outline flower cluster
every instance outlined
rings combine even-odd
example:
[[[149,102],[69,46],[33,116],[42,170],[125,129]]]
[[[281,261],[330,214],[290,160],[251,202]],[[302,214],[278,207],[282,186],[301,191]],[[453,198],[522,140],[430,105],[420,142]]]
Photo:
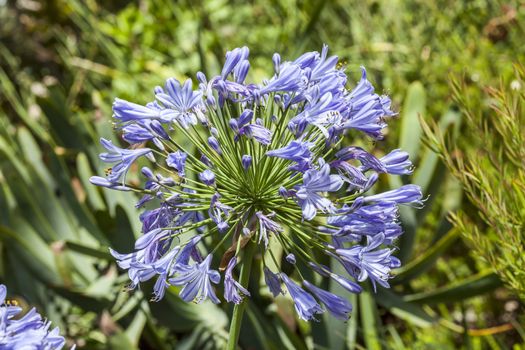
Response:
[[[342,319],[347,319],[352,308],[347,300],[320,288],[302,278],[301,270],[311,269],[321,278],[331,278],[353,294],[361,291],[360,282],[367,280],[387,288],[391,269],[400,266],[400,261],[392,255],[394,242],[402,233],[398,218],[398,205],[422,206],[422,195],[418,186],[408,185],[387,192],[365,195],[383,173],[395,175],[411,174],[412,165],[406,152],[395,150],[380,158],[359,147],[347,145],[348,136],[363,133],[374,140],[380,140],[388,118],[394,116],[388,97],[376,94],[363,69],[361,79],[351,91],[347,89],[347,77],[336,56],[328,56],[326,45],[321,52],[308,52],[292,61],[283,61],[277,52],[272,58],[274,75],[260,84],[245,82],[250,67],[248,47],[238,48],[228,52],[221,74],[209,79],[202,73],[197,73],[198,89],[193,91],[192,79],[182,82],[170,77],[165,85],[154,89],[155,100],[143,106],[117,98],[113,106],[115,124],[131,147],[123,149],[104,139],[100,142],[108,150],[99,157],[105,162],[113,164],[106,177],[91,177],[93,184],[117,190],[142,193],[136,207],[148,207],[141,216],[143,234],[136,242],[134,251],[125,255],[111,251],[121,268],[128,270],[131,288],[155,277],[154,299],[162,298],[168,286],[180,286],[180,297],[186,301],[220,300],[216,293],[222,283],[224,300],[238,304],[251,292],[235,278],[235,271],[249,259],[249,244],[260,258],[266,282],[274,297],[288,290],[300,318],[309,320],[325,310]],[[125,179],[128,170],[140,158],[143,166],[144,186]],[[276,269],[282,262],[290,265],[301,284]],[[331,261],[342,266],[347,273],[342,277],[320,261]]]
[[[51,322],[43,320],[34,308],[21,317],[16,317],[22,312],[21,308],[5,301],[7,292],[5,285],[0,285],[0,348],[8,350],[25,349],[38,349],[47,350],[62,349],[65,343],[65,339],[59,335],[59,331],[58,327],[50,331]]]

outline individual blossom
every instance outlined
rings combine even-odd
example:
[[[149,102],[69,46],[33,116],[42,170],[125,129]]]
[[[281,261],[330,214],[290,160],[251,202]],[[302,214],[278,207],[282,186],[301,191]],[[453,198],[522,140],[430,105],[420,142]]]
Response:
[[[378,190],[375,184],[388,176],[409,175],[414,169],[406,152],[396,149],[381,157],[373,150],[370,142],[354,141],[362,138],[380,140],[390,118],[394,116],[389,97],[377,94],[364,69],[357,73],[357,84],[350,84],[355,73],[348,74],[325,44],[320,52],[308,52],[289,60],[277,53],[268,62],[269,78],[258,82],[248,81],[250,65],[249,50],[246,46],[228,51],[222,69],[212,77],[200,72],[183,82],[170,77],[163,88],[155,87],[151,102],[143,106],[116,98],[113,108],[117,128],[130,148],[119,148],[106,139],[101,143],[108,151],[101,156],[102,160],[114,164],[105,177],[95,176],[90,179],[93,184],[114,190],[134,192],[140,195],[136,206],[145,210],[141,216],[142,232],[130,252],[111,252],[121,269],[127,271],[132,289],[147,281],[153,281],[153,300],[160,300],[166,293],[178,291],[181,298],[187,302],[222,301],[241,304],[255,292],[248,289],[248,263],[260,259],[260,264],[249,264],[262,269],[267,296],[291,298],[299,318],[310,321],[326,310],[341,319],[348,319],[353,306],[345,299],[301,278],[312,274],[301,271],[309,268],[320,278],[332,280],[350,293],[360,293],[365,280],[386,288],[400,262],[395,256],[395,241],[404,233],[399,218],[399,205],[421,207],[424,203],[420,187],[411,184],[385,191]],[[148,162],[140,171],[143,182],[126,182],[126,174],[139,159]],[[283,269],[293,268],[291,274],[283,274]]]
[[[232,274],[234,268],[237,264],[237,258],[235,257],[230,260],[230,261],[225,272],[225,276],[224,285],[225,291],[224,295],[225,299],[229,302],[234,302],[232,303],[239,304],[242,300],[242,295],[250,296],[249,291],[244,288],[239,282],[235,281]]]
[[[185,175],[185,165],[187,157],[186,153],[179,150],[178,151],[168,154],[166,158],[166,164],[170,167],[174,168],[179,174],[182,177],[186,176]]]
[[[319,170],[315,169],[311,169],[306,172],[303,177],[303,184],[298,186],[296,195],[298,199],[298,202],[302,209],[303,217],[306,220],[312,220],[316,215],[318,210],[330,213],[334,211],[335,207],[331,201],[321,193],[326,192],[334,192],[340,189],[343,183],[342,178],[338,175],[330,175],[330,166],[322,161],[321,161]]]
[[[315,286],[308,281],[304,281],[304,284],[308,290],[309,290],[325,305],[329,312],[337,318],[344,320],[347,320],[352,310],[352,305],[345,299],[339,296]]]
[[[205,184],[209,186],[213,185],[215,181],[215,175],[211,170],[207,169],[200,173],[199,174],[199,179]]]
[[[208,255],[206,259],[200,263],[196,263],[192,265],[179,265],[176,271],[176,277],[170,279],[169,282],[172,285],[182,285],[183,287],[179,294],[182,299],[187,302],[194,301],[199,303],[209,298],[214,303],[220,303],[220,301],[217,297],[211,283],[218,284],[221,278],[219,272],[210,268],[212,256]]]
[[[315,318],[315,314],[319,314],[323,312],[322,308],[320,306],[315,299],[311,294],[307,292],[294,282],[285,274],[281,272],[281,277],[284,283],[287,288],[294,303],[295,308],[300,318],[307,321]]]
[[[60,336],[58,327],[50,330],[51,322],[42,319],[41,315],[37,313],[35,307],[21,317],[22,310],[19,306],[13,305],[6,300],[7,294],[7,289],[4,284],[0,284],[0,348],[6,350],[29,349],[56,350],[62,349],[65,344],[65,338]]]
[[[265,215],[260,211],[255,214],[258,219],[259,223],[259,244],[262,240],[267,247],[269,240],[269,233],[273,233],[277,234],[283,231],[283,228],[276,222],[271,219],[276,213],[272,213],[268,215]]]
[[[147,148],[133,150],[120,148],[114,145],[111,141],[101,138],[100,142],[109,152],[100,154],[100,159],[107,163],[115,163],[109,172],[107,179],[112,183],[121,183],[125,182],[125,177],[130,167],[138,158],[150,153],[152,151]]]
[[[389,287],[388,280],[390,277],[390,270],[395,267],[399,267],[400,263],[398,259],[392,256],[393,250],[388,248],[382,249],[376,249],[384,242],[384,235],[380,234],[368,238],[367,246],[355,245],[350,248],[344,248],[336,249],[336,252],[343,262],[352,265],[350,268],[355,267],[359,273],[356,277],[359,282],[366,281],[369,277],[372,282],[375,290],[377,283],[385,287]]]
[[[263,269],[264,274],[265,282],[273,296],[276,297],[277,295],[282,294],[282,291],[280,279],[278,275],[274,273],[268,268],[265,266]]]
[[[166,83],[166,91],[159,89],[156,93],[156,97],[162,104],[166,108],[161,113],[163,120],[168,122],[177,121],[183,128],[187,128],[191,125],[197,125],[197,118],[195,110],[199,103],[201,103],[202,97],[200,91],[192,91],[192,83],[191,79],[186,80],[183,85],[177,79],[169,78]]]

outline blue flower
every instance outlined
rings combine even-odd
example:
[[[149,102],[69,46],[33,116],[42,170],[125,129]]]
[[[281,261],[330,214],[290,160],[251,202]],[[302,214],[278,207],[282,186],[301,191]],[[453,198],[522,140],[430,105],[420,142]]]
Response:
[[[393,251],[392,249],[376,249],[384,242],[384,235],[380,234],[372,237],[368,236],[368,243],[366,246],[356,245],[350,248],[344,248],[336,249],[336,253],[340,256],[343,261],[352,265],[359,270],[359,275],[356,277],[359,282],[365,281],[369,277],[375,289],[376,287],[376,282],[385,287],[389,288],[388,280],[391,276],[390,275],[391,268],[399,266],[399,260],[391,255]]]
[[[226,53],[226,61],[224,65],[221,73],[221,77],[223,80],[226,79],[229,74],[238,66],[239,62],[243,62],[248,58],[249,54],[249,50],[246,46],[241,48],[237,48],[233,50]]]
[[[345,147],[336,153],[336,157],[341,161],[346,161],[355,159],[360,161],[364,169],[372,169],[379,172],[386,172],[386,169],[382,162],[374,156],[363,149],[359,147]]]
[[[297,65],[293,64],[289,64],[281,68],[279,74],[272,78],[267,85],[263,87],[258,91],[260,95],[268,94],[272,92],[281,91],[291,91],[300,88],[304,84],[303,79],[303,74],[301,68]]]
[[[289,279],[287,275],[282,272],[280,275],[284,283],[287,288],[294,303],[295,308],[300,318],[306,321],[315,320],[315,314],[323,313],[322,309],[311,294],[305,291],[298,285],[296,283]]]
[[[331,168],[336,168],[342,180],[350,185],[349,190],[356,189],[363,190],[366,186],[368,182],[368,179],[362,171],[358,167],[353,166],[345,161],[337,160],[330,163]]]
[[[194,301],[199,303],[207,299],[211,300],[213,303],[217,304],[221,302],[217,297],[211,283],[218,284],[220,281],[220,275],[217,271],[210,269],[212,255],[208,255],[200,264],[188,265],[181,265],[178,267],[176,272],[177,276],[169,279],[169,283],[173,285],[178,285],[183,287],[179,294],[182,299],[187,302]]]
[[[374,204],[359,207],[354,209],[350,208],[344,208],[334,215],[329,217],[327,221],[329,225],[339,227],[339,230],[332,229],[331,233],[335,236],[351,235],[355,241],[360,241],[362,236],[373,236],[382,232],[388,238],[389,242],[396,238],[402,233],[401,228],[397,222],[398,216],[398,208],[395,202],[379,202]]]
[[[224,287],[225,290],[224,295],[225,299],[229,302],[234,302],[232,303],[238,304],[242,301],[242,297],[240,293],[250,297],[249,291],[244,288],[239,282],[235,281],[232,275],[233,270],[237,263],[237,258],[233,257],[228,264],[226,271],[225,270]]]
[[[265,282],[273,296],[275,297],[280,294],[282,294],[281,284],[280,279],[278,275],[274,273],[265,266],[263,270],[264,274]]]
[[[338,61],[338,56],[332,56],[327,58],[328,51],[328,47],[325,43],[323,46],[321,54],[319,58],[315,63],[314,67],[310,67],[311,71],[310,80],[318,80],[325,76],[330,71],[334,70]]]
[[[264,145],[270,145],[272,137],[272,132],[268,129],[260,125],[254,124],[248,124],[239,129],[239,134],[244,135],[250,138],[254,137],[253,138],[260,143]]]
[[[253,110],[249,109],[245,109],[239,117],[238,120],[238,126],[241,127],[242,127],[250,123],[253,118]]]
[[[390,109],[390,100],[386,97],[378,95],[374,93],[374,88],[366,78],[366,70],[362,67],[362,77],[360,82],[348,96],[347,101],[349,105],[349,112],[342,127],[344,129],[351,128],[363,131],[375,139],[383,139],[382,130],[386,125],[384,118],[395,115]]]
[[[184,177],[185,177],[185,163],[187,158],[187,154],[186,153],[179,150],[178,151],[168,154],[167,158],[166,159],[166,164],[171,167],[175,169],[179,174],[179,176]]]
[[[35,307],[21,317],[18,316],[23,310],[19,307],[6,304],[7,289],[4,285],[0,284],[0,348],[6,350],[29,349],[55,349],[60,350],[65,345],[65,341],[64,337],[60,336],[58,327],[50,331],[51,322],[47,322],[42,319],[41,315],[37,313]]]
[[[363,198],[364,203],[385,202],[393,202],[399,204],[408,204],[412,206],[418,207],[422,207],[424,204],[422,198],[422,193],[420,187],[416,185],[405,185],[399,188]]]
[[[335,208],[330,200],[321,194],[323,192],[334,192],[339,190],[343,183],[341,177],[337,175],[330,175],[330,166],[320,161],[320,170],[312,169],[306,171],[303,177],[303,184],[297,187],[296,195],[299,203],[302,209],[303,218],[308,221],[313,219],[316,215],[318,209],[329,213],[334,212]]]
[[[159,109],[150,107],[146,107],[141,105],[130,102],[117,98],[115,98],[113,105],[114,118],[118,120],[120,123],[124,123],[132,121],[154,119],[159,119],[161,114]]]
[[[171,78],[167,80],[165,88],[166,88],[167,94],[161,89],[156,93],[156,98],[167,108],[162,114],[162,120],[170,122],[174,120],[180,123],[180,125],[187,129],[190,125],[197,125],[197,118],[195,113],[193,110],[201,103],[202,93],[199,91],[193,91],[191,79],[186,80],[182,86],[178,80]]]
[[[229,262],[223,279],[224,299],[238,304],[249,291],[233,278],[234,267],[254,258],[250,254],[256,247],[262,259],[265,282],[274,296],[282,293],[281,282],[286,284],[300,318],[308,320],[323,311],[316,299],[338,318],[347,319],[352,306],[344,299],[304,282],[308,292],[280,272],[289,262],[302,276],[304,268],[311,269],[323,278],[331,279],[352,293],[359,293],[364,280],[387,287],[391,269],[399,266],[401,262],[392,255],[394,242],[403,232],[398,219],[399,205],[423,206],[421,188],[410,184],[388,192],[374,191],[373,196],[366,193],[378,182],[379,174],[406,175],[413,171],[407,152],[395,150],[378,159],[372,150],[350,144],[359,134],[381,140],[388,118],[394,115],[389,97],[377,95],[363,68],[361,79],[352,91],[347,88],[347,76],[337,57],[330,55],[325,44],[320,52],[309,52],[289,61],[277,53],[272,56],[274,76],[261,82],[245,82],[250,67],[248,47],[229,50],[219,75],[209,77],[197,72],[198,90],[194,92],[190,78],[183,83],[169,78],[164,88],[154,88],[156,100],[143,106],[116,99],[114,106],[115,118],[125,140],[133,145],[145,143],[155,149],[123,150],[104,141],[110,152],[102,155],[104,160],[116,164],[108,178],[92,177],[90,182],[111,189],[136,192],[142,195],[136,207],[153,206],[141,215],[143,236],[136,240],[134,251],[129,254],[112,252],[121,268],[127,270],[132,287],[149,279],[156,279],[153,292],[154,300],[161,299],[169,285],[182,285],[180,295],[186,301],[210,299],[219,302],[212,285],[220,281],[220,274],[212,268],[212,256],[203,257],[197,245],[205,235],[207,252],[226,252]],[[141,155],[152,161],[151,168],[142,168],[143,183],[125,183],[125,176],[132,163]],[[343,265],[345,273],[337,274],[319,261],[323,256]],[[284,259],[276,259],[272,251],[276,244],[285,252]],[[266,260],[272,258],[275,273],[269,270]]]
[[[337,318],[343,320],[348,320],[349,317],[352,310],[352,305],[348,301],[341,297],[332,293],[317,287],[309,282],[305,280],[303,283],[306,287],[308,289],[325,305],[329,312]]]
[[[146,233],[137,240],[135,244],[135,252],[127,254],[121,254],[110,248],[110,253],[116,260],[120,268],[128,271],[130,282],[129,288],[134,289],[140,282],[144,282],[152,278],[157,275],[157,264],[171,244],[170,235],[170,231],[157,228]],[[174,248],[174,254],[178,251]]]
[[[132,188],[129,187],[124,185],[120,185],[117,183],[110,182],[108,179],[98,176],[91,176],[89,180],[91,184],[102,187],[110,188],[111,189],[121,191],[132,191]]]
[[[269,218],[274,216],[274,213],[267,215],[265,215],[260,211],[255,214],[258,219],[259,223],[259,244],[262,240],[267,248],[269,240],[269,232],[277,234],[283,231],[283,228],[279,224]]]
[[[212,149],[218,153],[220,155],[222,154],[222,150],[221,149],[218,141],[214,136],[210,136],[208,139],[208,143]]]
[[[159,121],[155,120],[150,120],[146,119],[146,120],[128,124],[122,128],[123,134],[122,136],[124,140],[131,144],[135,144],[150,141],[150,140],[154,142],[155,146],[161,150],[164,150],[164,146],[160,139],[169,139],[169,136],[164,129],[162,125]]]
[[[209,186],[213,185],[215,182],[215,175],[211,170],[207,169],[200,173],[199,174],[199,179],[205,184]]]
[[[297,167],[292,169],[299,171],[309,169],[312,157],[312,153],[310,149],[315,145],[311,142],[306,142],[293,140],[289,144],[284,147],[266,152],[266,155],[273,157],[278,157],[299,163]]]
[[[289,128],[299,135],[303,133],[305,129],[308,125],[312,125],[320,129],[324,136],[327,138],[329,137],[329,127],[340,127],[342,122],[342,114],[338,111],[345,107],[342,102],[333,97],[332,93],[328,92],[321,96],[320,96],[318,91],[314,91],[316,96],[312,96],[309,102],[303,111],[289,121]]]
[[[210,217],[217,225],[218,231],[222,233],[226,231],[229,226],[228,222],[226,220],[229,216],[230,212],[233,208],[220,202],[219,199],[221,196],[217,192],[212,198],[210,202],[210,207],[208,211]]]
[[[296,264],[296,258],[294,254],[293,253],[289,253],[285,258],[287,262],[289,262],[291,264]]]
[[[117,163],[112,168],[107,178],[110,182],[115,183],[124,182],[126,174],[130,167],[138,158],[152,152],[149,148],[135,149],[136,150],[127,149],[122,149],[114,145],[111,141],[101,138],[99,142],[110,152],[100,154],[100,159],[107,163]]]
[[[399,149],[395,149],[388,154],[383,157],[379,159],[385,168],[385,172],[390,174],[397,175],[410,175],[413,171],[413,167],[412,163],[409,159],[409,154]]]
[[[335,274],[331,274],[330,277],[337,282],[344,288],[348,291],[352,293],[361,293],[362,289],[359,284],[358,284],[343,277]]]
[[[241,160],[243,168],[246,170],[251,166],[252,162],[252,157],[249,155],[243,155]]]

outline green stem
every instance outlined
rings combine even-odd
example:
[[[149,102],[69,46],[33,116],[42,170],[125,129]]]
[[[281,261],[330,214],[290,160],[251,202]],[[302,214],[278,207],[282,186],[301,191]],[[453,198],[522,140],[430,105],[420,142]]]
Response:
[[[226,350],[233,350],[237,349],[237,344],[240,333],[242,322],[243,314],[247,303],[246,299],[240,303],[235,305],[233,311],[232,319],[230,327],[228,343]],[[251,267],[256,250],[257,244],[251,241],[245,246],[243,258],[243,263],[241,269],[239,283],[247,288],[248,284],[250,275]]]

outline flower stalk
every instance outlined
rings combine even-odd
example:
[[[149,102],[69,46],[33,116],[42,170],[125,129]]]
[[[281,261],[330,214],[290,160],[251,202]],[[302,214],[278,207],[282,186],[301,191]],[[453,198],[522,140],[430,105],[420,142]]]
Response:
[[[244,300],[240,303],[234,305],[227,346],[227,350],[235,350],[237,347],[238,340],[240,333],[244,312],[248,302],[247,300]],[[251,241],[244,247],[243,259],[243,263],[241,269],[239,281],[240,284],[246,286],[249,284],[250,275],[255,254],[257,250],[257,244]]]

